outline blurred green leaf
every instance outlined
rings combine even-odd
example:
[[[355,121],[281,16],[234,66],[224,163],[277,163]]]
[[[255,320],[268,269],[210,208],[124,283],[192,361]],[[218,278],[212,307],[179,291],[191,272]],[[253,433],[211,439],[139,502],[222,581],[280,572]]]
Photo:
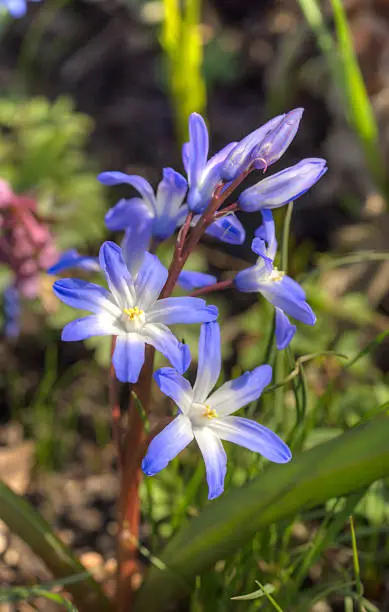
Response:
[[[176,123],[178,139],[182,144],[187,138],[187,121],[191,112],[203,113],[206,103],[206,91],[204,79],[202,75],[203,53],[203,45],[200,27],[200,21],[202,4],[202,0],[186,0],[182,3],[177,0],[163,0],[164,8],[164,18],[160,40],[167,62],[170,94],[174,108],[174,118]]]
[[[200,515],[179,531],[160,555],[161,560],[169,567],[169,571],[159,571],[151,569],[137,597],[135,611],[160,611],[167,602],[171,602],[187,592],[195,577],[237,550],[260,530],[298,511],[316,506],[328,499],[346,495],[363,488],[380,478],[389,474],[389,417],[385,416],[351,430],[333,440],[300,454],[288,465],[273,465],[264,473],[242,489],[230,491],[220,499],[206,507]]]

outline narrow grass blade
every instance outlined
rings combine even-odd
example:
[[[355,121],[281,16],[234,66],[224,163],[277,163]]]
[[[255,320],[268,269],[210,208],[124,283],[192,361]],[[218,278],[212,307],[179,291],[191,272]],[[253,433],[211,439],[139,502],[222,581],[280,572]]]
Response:
[[[245,601],[258,599],[263,597],[267,594],[271,594],[275,591],[275,587],[271,584],[261,585],[260,588],[253,592],[243,595],[231,597],[231,600]]]
[[[346,109],[349,121],[361,141],[369,169],[383,195],[387,196],[387,183],[385,170],[379,148],[378,127],[356,56],[344,6],[341,0],[331,0],[338,43],[338,57],[342,69],[347,105]]]
[[[349,517],[352,545],[354,570],[356,586],[358,612],[363,612],[363,606],[362,602],[363,592],[363,586],[361,580],[360,571],[360,567],[358,554],[357,543],[354,525],[353,517],[351,516]]]

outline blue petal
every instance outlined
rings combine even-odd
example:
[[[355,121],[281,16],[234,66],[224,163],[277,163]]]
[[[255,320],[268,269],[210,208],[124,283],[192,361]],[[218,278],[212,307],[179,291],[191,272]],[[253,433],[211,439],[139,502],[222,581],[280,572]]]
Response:
[[[147,315],[147,321],[151,323],[163,323],[169,325],[179,323],[203,323],[215,320],[218,315],[218,311],[217,307],[211,305],[207,306],[205,300],[195,297],[185,296],[183,297],[171,297],[158,300],[149,309]]]
[[[143,199],[139,198],[134,198],[130,199],[122,199],[117,202],[117,204],[108,211],[105,217],[105,223],[107,228],[111,231],[122,231],[129,227],[133,228],[140,224],[145,220],[152,220],[154,216],[153,210],[147,205]]]
[[[189,367],[191,358],[188,346],[178,341],[177,339],[167,326],[162,324],[146,324],[142,331],[142,335],[147,343],[155,347],[157,351],[161,352],[170,362],[173,367],[182,375]]]
[[[105,317],[94,315],[90,315],[90,316],[75,320],[67,324],[62,331],[62,341],[77,341],[84,340],[90,337],[105,335],[114,335],[118,333],[118,328],[110,321]]]
[[[109,312],[113,316],[120,316],[121,312],[116,305],[110,301],[110,294],[105,288],[90,282],[78,279],[69,278],[55,281],[53,285],[53,290],[55,294],[61,301],[70,306],[79,309],[93,312],[97,314],[103,311]]]
[[[126,382],[133,383],[137,382],[145,357],[145,341],[140,335],[131,333],[117,337],[115,349],[112,361],[117,377],[121,382]]]
[[[3,331],[6,337],[11,338],[15,338],[19,336],[20,330],[20,316],[21,312],[20,303],[20,294],[18,289],[12,284],[7,286],[3,293],[3,300],[4,320]]]
[[[242,139],[232,150],[224,162],[221,169],[221,175],[223,179],[230,181],[235,179],[242,171],[246,170],[251,160],[251,154],[254,147],[263,140],[268,133],[277,125],[279,124],[284,117],[283,114],[272,119],[265,124]]]
[[[129,184],[135,188],[141,195],[144,200],[150,205],[153,210],[155,210],[155,199],[154,192],[150,184],[142,177],[135,175],[128,175],[119,171],[110,171],[108,172],[104,172],[98,175],[98,180],[105,185],[110,186],[121,184]]]
[[[127,228],[122,243],[122,252],[123,258],[132,278],[136,278],[145,258],[146,252],[149,246],[151,240],[152,224],[152,217],[145,217],[135,220],[137,222]]]
[[[134,288],[132,279],[128,269],[123,259],[122,250],[119,246],[112,242],[107,241],[103,243],[100,249],[99,256],[100,266],[105,275],[109,287],[118,305],[122,308],[127,308],[134,305]]]
[[[187,175],[189,175],[189,171],[190,153],[191,147],[189,142],[187,142],[183,144],[182,149],[182,159],[184,168]]]
[[[210,159],[206,165],[199,180],[195,183],[190,183],[190,188],[187,199],[188,206],[191,211],[198,213],[203,212],[209,203],[217,186],[221,181],[221,166],[225,158],[236,144],[237,143],[230,143]]]
[[[26,0],[3,0],[3,3],[12,16],[16,18],[19,18],[25,15],[26,13],[27,8],[26,4]]]
[[[238,410],[242,407],[257,399],[261,394],[265,386],[269,384],[272,374],[272,368],[268,365],[263,365],[256,368],[252,372],[247,372],[241,376],[224,384],[208,398],[208,405],[217,412],[219,416],[223,416],[228,415]]]
[[[220,329],[218,322],[202,324],[200,334],[198,364],[196,381],[193,389],[195,401],[201,403],[205,402],[216,383],[219,377],[221,368],[221,352]]]
[[[295,291],[290,281],[289,277],[284,277],[281,281],[273,282],[260,283],[258,289],[266,299],[276,307],[281,309],[288,315],[308,325],[314,325],[316,321],[316,317],[307,302],[301,299],[301,295],[299,290]]]
[[[188,412],[193,401],[193,391],[189,382],[173,368],[166,367],[158,370],[154,373],[154,377],[162,393],[163,393],[172,399],[178,407],[184,414]]]
[[[305,300],[306,298],[306,294],[302,286],[289,276],[285,275],[282,280],[282,283],[285,289],[295,296],[296,299]]]
[[[180,218],[180,209],[183,204],[188,185],[185,179],[182,175],[170,168],[163,169],[163,180],[159,183],[156,196],[156,205],[157,215],[154,221],[153,228],[153,235],[161,240],[165,240],[173,234]],[[184,210],[187,211],[187,206]]]
[[[285,152],[296,135],[304,111],[301,107],[288,112],[279,124],[267,134],[260,144],[252,151],[252,158],[255,168],[262,169],[276,162]]]
[[[263,220],[263,224],[255,231],[255,235],[261,238],[266,241],[267,245],[267,256],[274,260],[277,249],[277,244],[275,232],[275,225],[273,217],[272,211],[268,209],[262,209],[261,211]]]
[[[252,420],[240,417],[235,417],[229,416],[222,419],[216,419],[211,422],[210,426],[221,439],[231,442],[255,452],[259,453],[269,460],[276,463],[285,463],[290,461],[292,457],[289,447],[274,433],[269,429]]]
[[[152,476],[156,474],[166,467],[170,461],[176,457],[193,439],[193,431],[189,419],[183,415],[179,415],[156,436],[153,439],[150,444],[146,455],[142,462],[142,470],[148,476]]]
[[[187,170],[189,185],[191,186],[198,183],[201,179],[202,173],[206,165],[208,155],[209,145],[208,131],[204,119],[197,113],[192,113],[189,118],[189,134],[190,136],[189,145],[186,150],[187,154]]]
[[[256,265],[245,269],[237,273],[234,280],[234,284],[238,291],[245,292],[258,292],[261,285],[262,276],[267,274],[267,268],[260,268]],[[269,265],[269,262],[266,263]]]
[[[180,273],[178,280],[178,284],[187,291],[208,286],[217,283],[217,278],[209,274],[204,273],[195,271],[187,271],[185,270]]]
[[[233,213],[219,218],[209,226],[209,227],[206,231],[207,234],[216,238],[228,244],[239,245],[245,241],[245,229],[241,223]]]
[[[156,301],[167,279],[168,273],[167,269],[162,265],[157,256],[149,253],[145,253],[144,260],[136,278],[135,285],[137,305],[144,310],[148,309],[150,305]]]
[[[257,278],[259,279],[263,278],[264,274],[268,276],[272,273],[273,269],[273,265],[274,257],[269,257],[268,250],[265,243],[261,238],[255,237],[253,240],[251,247],[254,253],[255,253],[262,259],[257,261],[257,266],[256,264],[257,272]]]
[[[275,331],[277,347],[278,350],[282,350],[288,346],[296,332],[297,329],[296,326],[291,324],[288,318],[282,310],[276,307],[276,320]]]
[[[264,179],[255,185],[247,189],[241,193],[238,199],[240,209],[250,213],[264,208],[276,208],[296,199],[302,195],[320,179],[327,169],[325,160],[318,158],[308,158],[291,167]]]
[[[97,258],[86,256],[81,256],[76,249],[72,249],[62,253],[58,261],[46,271],[49,274],[56,275],[66,269],[76,268],[85,270],[90,271],[96,271],[100,270]]]
[[[208,499],[211,500],[219,496],[224,491],[224,481],[226,473],[227,457],[219,437],[207,426],[202,428],[197,428],[193,431],[204,460],[206,469],[206,474],[209,492],[208,493]]]

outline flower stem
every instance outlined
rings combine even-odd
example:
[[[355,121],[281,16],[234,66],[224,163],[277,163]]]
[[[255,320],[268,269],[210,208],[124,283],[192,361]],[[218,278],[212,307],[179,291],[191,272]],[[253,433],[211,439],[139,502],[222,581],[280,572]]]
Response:
[[[111,363],[109,371],[108,393],[109,395],[109,404],[111,408],[112,426],[112,433],[114,444],[116,449],[118,465],[120,469],[122,465],[122,449],[121,444],[122,440],[121,423],[121,416],[120,405],[117,390],[117,382],[114,367],[112,361],[113,354],[116,346],[116,336],[113,336],[111,346]]]
[[[220,291],[229,288],[233,285],[233,280],[231,279],[226,279],[228,280],[221,281],[195,290],[190,293],[190,296],[195,297],[199,295],[203,295],[209,293],[217,291]]]
[[[142,479],[141,464],[146,438],[142,417],[140,412],[135,404],[134,396],[132,393],[129,400],[127,431],[123,446],[122,465],[120,477],[120,489],[118,507],[118,526],[117,555],[118,563],[116,600],[118,612],[130,612],[136,587],[135,580],[139,570],[137,558],[137,543],[139,539],[140,510],[139,487]],[[155,352],[153,347],[147,345],[145,360],[138,382],[133,385],[133,390],[144,411],[149,412],[151,385]]]
[[[239,175],[229,186],[223,189],[226,186],[222,182],[218,184],[210,201],[208,206],[201,216],[194,228],[190,229],[190,225],[193,218],[193,213],[189,213],[180,233],[178,239],[174,255],[169,270],[168,278],[162,291],[160,297],[165,298],[170,296],[178,279],[180,273],[190,255],[196,247],[206,230],[214,221],[217,215],[218,210],[226,200],[247,176],[250,170],[246,170]]]

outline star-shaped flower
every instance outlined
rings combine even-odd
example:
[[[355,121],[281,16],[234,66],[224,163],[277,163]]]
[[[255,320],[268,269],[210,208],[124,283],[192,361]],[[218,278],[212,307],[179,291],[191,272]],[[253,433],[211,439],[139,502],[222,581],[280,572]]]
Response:
[[[236,276],[234,281],[237,289],[243,292],[259,292],[271,303],[276,307],[276,338],[278,350],[284,349],[291,341],[296,331],[296,327],[289,322],[288,315],[308,325],[315,325],[316,317],[307,302],[304,290],[298,283],[274,266],[274,261],[277,250],[277,242],[275,236],[275,227],[271,210],[263,209],[262,214],[264,223],[256,232],[252,245],[252,250],[259,256],[256,265],[241,271]]]
[[[69,278],[56,281],[53,286],[55,294],[65,303],[76,308],[93,312],[94,314],[74,321],[66,325],[61,338],[68,341],[82,340],[95,335],[108,335],[117,336],[113,362],[117,377],[124,382],[137,382],[145,356],[145,344],[150,344],[163,354],[179,372],[186,371],[190,361],[190,355],[187,346],[179,342],[167,325],[178,323],[201,323],[215,320],[218,314],[217,307],[207,306],[204,300],[191,297],[173,297],[157,300],[167,279],[168,272],[156,256],[149,253],[141,254],[127,241],[123,250],[116,243],[104,242],[100,250],[99,259],[100,266],[106,277],[109,290],[93,283],[78,279]]]
[[[154,376],[162,392],[171,398],[179,408],[178,414],[170,424],[152,440],[142,464],[142,468],[146,475],[151,476],[160,471],[195,438],[205,461],[207,479],[209,490],[209,500],[218,496],[224,491],[224,480],[226,472],[227,458],[221,440],[227,440],[261,454],[271,461],[278,463],[288,462],[291,458],[291,452],[285,443],[269,429],[248,418],[230,416],[236,411],[259,397],[263,389],[270,381],[272,372],[270,366],[264,365],[244,374],[236,379],[228,382],[212,393],[213,388],[219,376],[221,367],[220,332],[219,326],[216,322],[206,324],[201,327],[197,376],[193,389],[190,383],[172,368],[163,368],[157,371]]]

